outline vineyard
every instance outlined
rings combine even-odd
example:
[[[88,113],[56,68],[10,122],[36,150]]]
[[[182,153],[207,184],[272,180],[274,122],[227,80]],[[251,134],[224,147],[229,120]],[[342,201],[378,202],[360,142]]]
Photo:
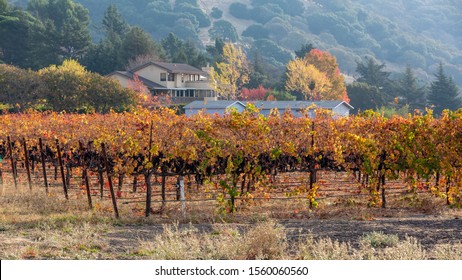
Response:
[[[403,197],[417,199],[421,192],[437,197],[452,207],[460,207],[462,203],[462,115],[458,112],[444,112],[441,118],[434,118],[431,113],[387,119],[374,113],[335,119],[327,112],[318,111],[315,119],[294,117],[288,113],[264,117],[251,109],[241,114],[233,112],[223,117],[204,115],[186,117],[168,109],[162,109],[153,112],[141,110],[136,112],[85,115],[50,113],[9,114],[0,116],[0,188],[28,186],[31,190],[41,188],[46,194],[61,192],[66,199],[85,198],[90,208],[96,207],[95,198],[111,200],[111,210],[118,218],[120,204],[129,205],[139,214],[147,216],[162,212],[168,202],[181,201],[184,213],[184,203],[211,201],[224,213],[234,212],[265,200],[278,199],[304,199],[307,207],[315,208],[321,200],[338,197],[359,196],[365,199],[369,207],[388,207],[389,198]]]

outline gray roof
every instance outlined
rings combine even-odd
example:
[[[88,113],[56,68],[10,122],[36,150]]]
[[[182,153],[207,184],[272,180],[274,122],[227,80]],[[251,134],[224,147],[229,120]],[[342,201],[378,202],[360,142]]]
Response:
[[[333,109],[343,104],[344,104],[351,109],[354,109],[351,105],[344,101],[338,100],[332,101],[256,101],[246,102],[246,105],[250,103],[250,104],[254,104],[255,107],[264,110],[276,109],[281,110],[292,109],[297,110],[304,109],[313,105],[314,105],[318,108],[329,109]]]
[[[165,69],[167,72],[172,73],[196,74],[197,74],[205,76],[208,74],[207,73],[199,69],[187,64],[177,63],[173,63],[155,62],[151,61],[141,65],[130,70],[130,72],[135,72],[146,67],[150,65],[154,65],[161,68]]]
[[[245,107],[247,106],[243,103],[239,101],[229,100],[220,100],[216,101],[194,101],[184,106],[184,109],[225,109],[230,107],[234,105],[242,105],[240,106]]]
[[[138,76],[139,80],[147,87],[151,89],[165,89],[167,88],[150,80],[140,76]],[[128,78],[133,80],[134,79],[134,75],[132,72],[124,71],[116,71],[114,72],[109,74],[108,76],[116,74],[120,74],[127,77]]]

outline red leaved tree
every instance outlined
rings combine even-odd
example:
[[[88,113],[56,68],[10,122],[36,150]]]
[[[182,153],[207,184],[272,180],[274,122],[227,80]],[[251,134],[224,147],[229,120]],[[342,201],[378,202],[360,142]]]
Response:
[[[138,103],[141,107],[153,109],[159,107],[167,106],[171,105],[171,100],[170,96],[166,95],[153,95],[140,79],[138,74],[134,73],[133,76],[133,80],[130,80],[128,87],[136,92],[138,97]]]
[[[255,89],[251,89],[243,88],[243,90],[241,92],[240,98],[241,100],[250,101],[264,100],[264,98],[269,89],[265,89],[261,84],[259,87]]]

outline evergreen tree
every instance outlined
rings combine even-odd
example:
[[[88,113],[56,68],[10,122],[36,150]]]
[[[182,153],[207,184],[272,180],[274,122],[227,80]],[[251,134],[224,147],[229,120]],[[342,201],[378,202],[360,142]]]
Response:
[[[389,86],[390,82],[390,72],[385,71],[386,65],[384,64],[379,64],[376,60],[371,57],[366,57],[366,61],[364,63],[358,61],[356,71],[360,76],[357,81],[362,83],[366,83],[372,86],[376,86],[378,88],[384,88]]]
[[[128,62],[140,56],[149,56],[154,57],[165,58],[165,54],[163,49],[161,45],[153,41],[150,35],[138,27],[132,27],[128,33],[124,36],[120,53],[120,60],[123,65],[128,65]]]
[[[62,61],[67,58],[80,59],[85,55],[91,45],[91,38],[88,27],[90,22],[88,10],[81,5],[69,0],[51,0],[47,1],[37,0],[32,0],[28,2],[28,9],[31,14],[41,20],[44,24],[47,32],[45,37],[46,41],[43,51],[45,53],[53,54],[56,61]]]
[[[407,65],[406,69],[402,78],[398,82],[397,91],[398,95],[404,99],[404,104],[408,104],[411,111],[418,109],[424,111],[426,103],[425,88],[418,85],[416,77],[410,65]]]
[[[122,43],[122,39],[118,36],[114,36],[111,38],[107,37],[102,39],[98,44],[92,46],[88,52],[84,60],[84,64],[88,70],[104,75],[110,73],[114,71],[123,69],[125,65],[124,65],[120,59],[120,54]]]
[[[166,55],[169,61],[173,62],[177,62],[179,63],[176,58],[180,52],[184,47],[184,42],[180,39],[173,33],[169,33],[169,35],[163,39],[161,40],[161,44],[166,53]]]
[[[112,33],[117,35],[121,37],[124,36],[129,29],[129,25],[128,25],[123,17],[119,12],[117,8],[114,4],[110,4],[104,14],[103,21],[102,19],[102,24],[107,35],[108,36]]]
[[[295,54],[297,58],[303,58],[308,54],[309,54],[312,49],[314,49],[314,48],[313,44],[309,43],[306,43],[302,45],[300,49],[295,51]]]
[[[215,44],[213,45],[206,46],[206,50],[209,55],[210,55],[212,64],[222,62],[223,52],[224,44],[225,44],[223,39],[219,38],[218,38],[216,39],[215,40]]]
[[[253,89],[257,88],[261,85],[266,86],[268,83],[268,76],[265,71],[265,66],[262,59],[261,55],[258,51],[258,50],[254,52],[253,62],[252,60],[252,62],[249,77],[249,83],[245,86],[248,88]]]
[[[106,35],[97,45],[93,45],[88,52],[84,60],[84,64],[90,70],[104,75],[123,68],[125,65],[121,59],[122,39],[129,30],[129,26],[117,9],[115,5],[110,5],[106,10],[102,21],[102,25]]]
[[[462,101],[459,96],[459,90],[452,77],[448,77],[445,73],[441,62],[436,73],[434,74],[436,79],[431,83],[430,87],[430,91],[428,96],[428,100],[429,104],[434,106],[434,112],[439,115],[445,109],[456,110],[462,107]]]
[[[44,61],[50,54],[45,54],[37,56],[36,53],[40,52],[42,45],[45,41],[43,37],[45,29],[41,21],[35,18],[29,13],[18,7],[9,6],[6,0],[1,0],[0,5],[0,61],[10,64],[13,64],[23,68],[38,68],[44,65]]]
[[[380,64],[374,59],[371,57],[366,57],[366,61],[364,63],[359,61],[357,62],[357,66],[356,71],[360,76],[358,77],[357,82],[364,83],[374,87],[378,89],[381,96],[380,100],[384,100],[386,104],[387,103],[391,103],[396,95],[394,84],[390,78],[390,72],[385,71],[386,66],[384,63]],[[368,104],[369,107],[375,105],[373,104]]]
[[[370,109],[377,109],[385,105],[386,101],[381,91],[376,86],[372,86],[366,83],[354,82],[354,83],[347,85],[347,89],[348,95],[350,99],[350,103],[354,108],[354,113],[357,113],[359,111],[364,111]]]

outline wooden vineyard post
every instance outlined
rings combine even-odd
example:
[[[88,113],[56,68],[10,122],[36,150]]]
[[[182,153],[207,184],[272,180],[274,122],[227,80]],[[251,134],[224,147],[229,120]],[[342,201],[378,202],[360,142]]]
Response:
[[[2,164],[3,158],[0,154],[0,187],[3,187],[3,179]]]
[[[1,163],[3,159],[2,159],[0,155],[0,187],[3,187],[3,173],[1,169]]]
[[[162,170],[161,188],[161,192],[162,204],[161,211],[163,212],[166,206],[166,175],[164,170]],[[161,168],[164,169],[164,167]]]
[[[27,145],[26,140],[24,137],[23,139],[24,154],[25,158],[25,165],[28,178],[28,182],[30,190],[32,191],[32,182],[30,169],[29,158],[29,153],[27,149]]]
[[[152,173],[149,169],[145,175],[146,193],[146,202],[145,217],[149,217],[151,212],[152,191],[151,179]],[[149,140],[148,151],[148,160],[151,161],[152,138],[153,128],[153,121],[151,121],[150,130]]]
[[[146,174],[145,175],[146,193],[146,202],[145,217],[149,217],[151,212],[152,191],[151,179],[152,173],[150,172]]]
[[[382,208],[386,209],[386,197],[385,182],[386,184],[385,179],[385,174],[383,174],[380,179],[381,181],[381,188],[382,204]]]
[[[48,184],[46,170],[45,155],[43,151],[43,143],[41,138],[39,138],[39,146],[41,158],[41,161],[43,173],[44,182],[45,186],[46,193],[47,195],[49,191],[48,188]]]
[[[137,180],[137,176],[138,175],[134,174],[133,183],[133,193],[136,193],[137,189],[137,184],[138,184]]]
[[[177,182],[177,198],[181,203],[182,215],[184,216],[186,215],[185,208],[185,201],[184,182],[184,178],[183,176],[179,176]]]
[[[7,136],[7,141],[8,147],[10,154],[11,166],[14,182],[15,188],[17,188],[17,176],[16,167],[14,159],[13,151],[11,141],[10,136]]]
[[[100,199],[103,199],[104,185],[104,180],[102,168],[101,170],[99,166],[98,175],[98,179],[100,187]]]
[[[93,208],[92,203],[92,201],[90,189],[90,182],[88,176],[88,172],[87,167],[84,161],[84,157],[83,154],[84,150],[82,142],[79,141],[79,147],[81,151],[81,159],[83,171],[83,179],[85,183],[86,190],[89,207],[91,209]]]
[[[69,199],[65,175],[64,171],[64,167],[62,159],[61,151],[58,138],[57,140],[56,138],[56,144],[58,157],[58,161],[60,166],[61,178],[62,178],[63,188],[66,200],[67,199]]]
[[[119,214],[117,206],[117,202],[116,199],[112,182],[112,179],[109,168],[109,163],[107,155],[106,150],[104,143],[101,144],[101,145],[104,161],[104,163],[107,175],[110,190],[110,194],[113,206],[115,216],[118,220],[119,216]]]

